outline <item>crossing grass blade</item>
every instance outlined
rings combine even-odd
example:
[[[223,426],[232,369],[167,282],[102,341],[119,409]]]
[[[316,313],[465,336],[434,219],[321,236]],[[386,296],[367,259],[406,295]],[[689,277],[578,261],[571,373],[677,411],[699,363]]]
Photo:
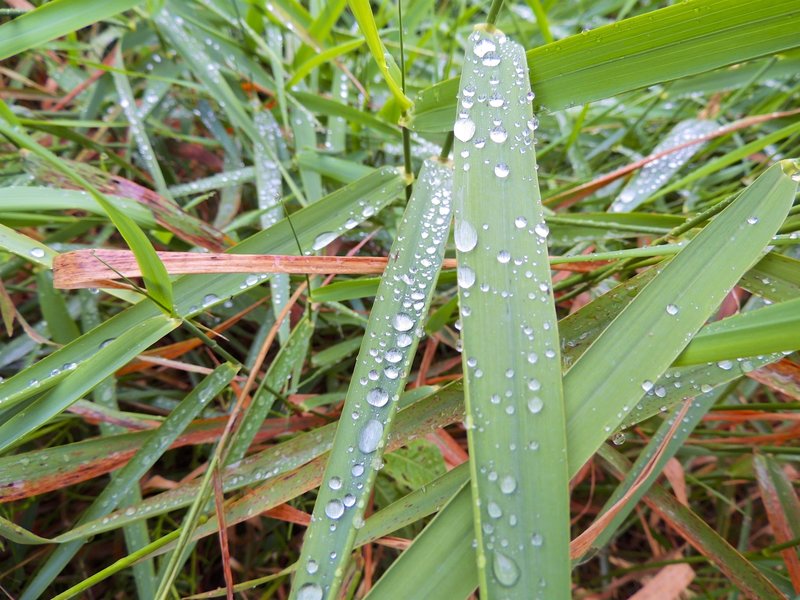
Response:
[[[305,537],[298,570],[292,588],[292,598],[336,597],[353,545],[356,530],[362,526],[364,511],[382,461],[382,455],[397,407],[397,403],[409,372],[442,262],[451,220],[452,167],[431,158],[424,163],[414,190],[398,229],[397,238],[390,254],[390,263],[382,279],[353,373],[331,453],[317,497],[311,523]]]
[[[568,488],[564,403],[562,397],[558,331],[547,250],[547,231],[538,186],[533,140],[535,126],[529,82],[523,48],[492,27],[478,27],[468,39],[459,95],[460,106],[454,128],[456,165],[454,194],[456,219],[454,236],[458,257],[457,273],[462,331],[465,386],[480,587],[487,597],[567,597],[570,589]]]
[[[772,3],[749,3],[744,5],[738,0],[690,0],[575,35],[528,51],[527,58],[531,73],[531,83],[537,95],[537,103],[546,110],[555,111],[609,97],[650,85],[692,75],[799,46],[800,41],[793,33],[800,25],[800,15],[793,0],[783,0]],[[419,131],[450,131],[458,83],[456,79],[451,79],[423,90],[416,99],[409,127]]]
[[[76,525],[81,525],[105,516],[116,507],[125,493],[135,485],[156,462],[178,436],[208,403],[230,383],[238,369],[229,363],[224,363],[208,376],[191,392],[183,400],[160,426],[149,434],[148,438],[134,457],[121,469],[115,474],[111,481],[80,517]],[[85,542],[79,539],[58,546],[41,568],[28,584],[22,599],[32,600],[40,596]]]

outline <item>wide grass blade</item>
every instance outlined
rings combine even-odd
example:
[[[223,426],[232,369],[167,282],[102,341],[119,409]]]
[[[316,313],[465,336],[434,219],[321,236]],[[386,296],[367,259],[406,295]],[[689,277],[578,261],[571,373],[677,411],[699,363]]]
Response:
[[[523,48],[495,29],[478,27],[469,38],[459,94],[460,106],[455,126],[456,175],[454,192],[456,216],[454,235],[458,257],[458,282],[463,345],[463,357],[480,587],[488,597],[557,598],[569,596],[569,497],[566,457],[566,436],[558,332],[547,251],[547,231],[538,186],[533,145],[534,118],[531,107],[532,98]]]
[[[382,280],[358,356],[332,450],[318,494],[310,527],[306,534],[298,571],[293,585],[292,598],[336,597],[352,548],[356,530],[363,524],[363,514],[381,463],[382,451],[388,437],[400,394],[405,384],[423,328],[437,276],[443,259],[451,218],[452,166],[429,159],[424,164],[400,226],[391,254],[390,264]]]

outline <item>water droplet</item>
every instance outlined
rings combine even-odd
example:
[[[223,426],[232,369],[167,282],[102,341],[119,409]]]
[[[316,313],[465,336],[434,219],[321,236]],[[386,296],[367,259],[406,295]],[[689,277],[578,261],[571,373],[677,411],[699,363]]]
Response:
[[[390,363],[395,364],[401,361],[404,355],[398,350],[393,348],[386,352],[385,357],[386,361]]]
[[[318,563],[314,560],[313,559],[309,559],[307,563],[306,568],[307,573],[312,574],[316,573],[317,572],[319,567]]]
[[[457,267],[457,278],[458,284],[461,288],[467,289],[471,288],[474,284],[476,279],[475,272],[469,267],[465,265],[461,265]]]
[[[747,219],[747,223],[750,225],[754,225],[758,223],[759,221],[758,217],[752,216]]]
[[[317,251],[322,249],[336,239],[339,235],[335,232],[325,232],[318,235],[315,239],[312,245],[312,250]]]
[[[499,163],[495,166],[494,171],[495,175],[499,178],[506,178],[509,174],[509,169],[506,163]]]
[[[393,320],[393,326],[396,331],[400,332],[404,332],[408,331],[412,329],[414,325],[414,320],[410,316],[405,313],[398,313]]]
[[[474,249],[477,244],[477,233],[474,227],[469,222],[462,220],[456,222],[454,230],[454,239],[457,250],[461,252],[468,252]]]
[[[492,129],[489,136],[492,141],[499,144],[503,143],[508,139],[508,134],[506,130],[501,126],[497,126]]]
[[[397,345],[402,348],[405,348],[411,345],[413,341],[412,337],[407,334],[403,333],[397,336]]]
[[[543,402],[541,398],[537,397],[534,397],[528,400],[528,407],[529,411],[533,414],[538,414],[543,408]]]
[[[497,257],[498,262],[502,264],[506,264],[510,261],[511,257],[510,253],[506,250],[502,250],[498,252]]]
[[[502,478],[500,482],[500,487],[501,491],[505,494],[512,494],[516,490],[517,486],[517,482],[513,476],[508,475]]]
[[[527,220],[524,216],[519,216],[514,219],[514,224],[517,229],[522,229],[527,226],[528,221]]]
[[[709,384],[702,384],[700,387],[701,392],[705,394],[710,392],[713,390],[713,386]]]
[[[502,517],[502,510],[496,502],[490,501],[487,506],[487,511],[490,517],[496,519]]]
[[[352,494],[346,494],[343,499],[343,504],[348,508],[353,507],[356,501],[356,497]]]
[[[646,380],[642,382],[641,387],[645,393],[649,392],[653,387],[654,386],[653,382],[649,380]]]
[[[462,118],[455,121],[453,131],[456,138],[463,142],[469,141],[474,135],[476,128],[475,124],[470,118]]]
[[[356,463],[351,469],[351,474],[355,477],[360,477],[364,472],[364,465],[360,463]]]
[[[494,52],[488,52],[483,58],[481,62],[485,66],[491,67],[498,66],[501,60],[499,56]]]
[[[479,58],[483,58],[486,54],[490,52],[494,52],[496,48],[495,44],[491,41],[485,38],[480,38],[475,44],[473,48],[474,54]]]
[[[733,365],[733,362],[729,360],[722,360],[724,361],[719,361],[717,364],[719,368],[726,371],[732,369]]]
[[[297,596],[298,600],[322,600],[323,596],[323,591],[320,585],[313,583],[309,583],[302,586],[299,591]]]
[[[678,314],[679,310],[678,306],[674,304],[668,304],[666,307],[666,311],[668,314],[673,316]]]
[[[373,452],[377,449],[382,437],[384,428],[382,423],[373,419],[366,423],[359,436],[358,444],[359,448],[363,453],[368,454]]]
[[[624,444],[626,440],[626,436],[624,432],[616,432],[612,438],[612,440],[613,444],[618,446]]]
[[[45,251],[41,248],[32,248],[29,253],[31,257],[38,258],[44,258],[45,254]]]
[[[537,236],[544,238],[549,235],[549,228],[546,223],[543,222],[538,224],[534,227],[534,231]]]
[[[496,578],[501,585],[508,587],[513,586],[519,578],[520,572],[516,563],[509,557],[499,552],[494,552],[493,563],[493,571]]]
[[[543,543],[543,537],[540,533],[536,533],[532,535],[531,540],[531,544],[536,547],[541,547]]]
[[[330,518],[335,520],[340,518],[344,513],[345,507],[341,500],[337,499],[333,499],[328,502],[325,508],[325,514]]]
[[[328,483],[329,487],[333,490],[337,490],[341,489],[342,485],[342,481],[341,478],[334,476],[335,477],[331,477]]]

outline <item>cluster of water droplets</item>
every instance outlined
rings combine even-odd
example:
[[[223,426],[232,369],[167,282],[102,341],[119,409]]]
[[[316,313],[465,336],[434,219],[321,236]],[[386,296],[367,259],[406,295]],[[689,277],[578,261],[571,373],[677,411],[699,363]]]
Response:
[[[400,228],[397,239],[381,283],[351,384],[339,429],[349,433],[344,438],[355,440],[354,444],[346,449],[349,461],[339,473],[329,468],[319,493],[313,519],[323,519],[323,530],[336,531],[339,526],[363,526],[363,511],[371,480],[382,465],[380,449],[385,445],[388,424],[395,410],[417,343],[423,332],[423,324],[443,256],[451,219],[452,169],[436,161],[426,161]],[[340,567],[341,557],[308,556],[303,559],[306,578],[299,589],[298,598],[317,598],[322,596],[322,586],[314,580],[316,576]],[[309,535],[314,535],[312,526]]]
[[[609,208],[609,212],[625,212],[632,211],[650,196],[666,184],[668,180],[704,146],[706,142],[699,142],[665,155],[648,163],[629,181]],[[695,119],[679,122],[667,135],[664,140],[655,147],[651,154],[658,154],[672,149],[685,143],[694,141],[717,130],[719,126],[715,121]]]

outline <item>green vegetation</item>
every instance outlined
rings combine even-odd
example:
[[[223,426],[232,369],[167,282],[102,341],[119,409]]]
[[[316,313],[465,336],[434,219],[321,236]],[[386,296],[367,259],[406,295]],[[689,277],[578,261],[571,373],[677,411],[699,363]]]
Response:
[[[657,597],[784,598],[800,594],[797,412],[800,408],[800,238],[800,109],[800,1],[689,0],[667,6],[649,0],[474,2],[322,0],[58,0],[32,3],[16,0],[0,14],[0,590],[15,598],[127,597],[134,598],[509,598],[630,597],[639,590]]]

